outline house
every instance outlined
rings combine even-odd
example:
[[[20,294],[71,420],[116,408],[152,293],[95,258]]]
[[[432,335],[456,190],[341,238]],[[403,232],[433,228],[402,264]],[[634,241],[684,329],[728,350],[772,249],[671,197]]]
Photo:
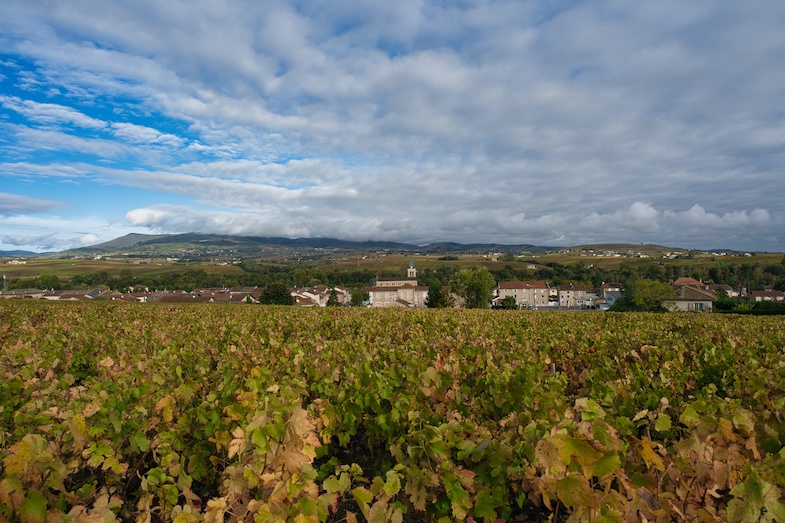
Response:
[[[709,290],[708,285],[692,278],[681,277],[671,284],[676,294],[676,298],[670,298],[666,301],[670,304],[668,308],[673,311],[711,311],[713,307],[713,303],[717,296],[713,291]]]
[[[587,290],[584,285],[577,285],[571,284],[569,285],[565,285],[557,286],[558,296],[558,303],[560,307],[573,308],[579,308],[584,306],[586,301]]]
[[[292,291],[293,304],[297,306],[316,307],[320,306],[318,302],[309,296],[304,295],[295,291]]]
[[[736,298],[740,296],[739,290],[735,289],[729,285],[725,284],[710,284],[706,285],[707,290],[708,290],[717,294],[722,292],[726,293],[728,297],[732,298]]]
[[[293,289],[291,293],[295,300],[295,304],[300,305],[306,304],[310,306],[316,305],[322,307],[327,305],[333,290],[335,290],[336,298],[339,305],[348,305],[351,300],[351,290],[338,286],[331,288],[322,284],[311,287],[302,287]],[[296,298],[301,297],[300,303]]]
[[[763,291],[751,291],[751,299],[756,302],[771,301],[785,301],[785,294],[783,291],[773,290],[765,290]]]
[[[44,293],[41,297],[48,300],[57,301],[89,301],[100,295],[102,291],[97,289],[91,290],[83,289],[81,290],[53,290]]]
[[[417,286],[416,269],[411,258],[407,270],[407,276],[404,278],[377,278],[372,287],[366,287],[361,290],[368,292],[371,307],[425,307],[428,294],[429,286]]]
[[[5,291],[0,294],[0,298],[40,298],[47,291],[36,289],[29,288],[25,289],[14,289]]]
[[[514,296],[519,308],[532,308],[547,307],[550,295],[550,288],[545,280],[531,280],[529,281],[509,281],[499,282],[495,292],[497,297],[500,301],[509,296]]]

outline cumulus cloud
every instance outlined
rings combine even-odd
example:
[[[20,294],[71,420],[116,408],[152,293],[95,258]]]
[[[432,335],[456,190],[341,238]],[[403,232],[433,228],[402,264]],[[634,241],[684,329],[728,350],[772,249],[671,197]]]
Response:
[[[767,227],[771,221],[771,217],[768,211],[764,209],[755,209],[750,212],[742,211],[726,212],[721,215],[707,212],[701,205],[696,204],[687,211],[669,211],[664,214],[664,218],[682,226],[702,229],[717,230],[739,229],[750,227]]]
[[[78,241],[81,246],[87,246],[96,244],[100,242],[100,239],[98,235],[91,233],[87,233],[82,235],[78,238]]]

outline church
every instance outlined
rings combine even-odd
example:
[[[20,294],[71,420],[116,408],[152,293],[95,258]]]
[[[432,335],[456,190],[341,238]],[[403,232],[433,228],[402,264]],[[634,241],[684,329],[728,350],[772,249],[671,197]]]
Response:
[[[369,293],[370,299],[370,305],[373,307],[426,307],[425,303],[428,295],[428,286],[417,286],[417,271],[413,263],[413,259],[410,259],[406,277],[402,278],[377,278],[373,286],[363,289]]]

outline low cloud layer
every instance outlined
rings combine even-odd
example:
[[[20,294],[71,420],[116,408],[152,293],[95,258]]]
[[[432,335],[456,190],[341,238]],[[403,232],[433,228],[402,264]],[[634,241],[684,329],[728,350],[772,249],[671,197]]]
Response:
[[[370,2],[172,2],[96,3],[85,0],[47,5],[11,0],[0,23],[0,175],[11,193],[66,203],[59,213],[66,222],[86,204],[105,221],[99,239],[121,232],[187,232],[382,239],[419,243],[438,241],[522,243],[559,245],[601,242],[640,242],[689,247],[785,250],[785,191],[779,182],[785,167],[785,113],[777,110],[785,93],[781,62],[785,49],[785,3],[722,1],[688,6],[676,1],[623,5],[605,0],[588,4],[480,0],[471,4],[403,1],[389,5]],[[71,182],[85,191],[64,191],[54,180]],[[80,237],[75,222],[71,233],[58,233],[63,239]],[[0,229],[12,236],[11,223],[0,220]]]

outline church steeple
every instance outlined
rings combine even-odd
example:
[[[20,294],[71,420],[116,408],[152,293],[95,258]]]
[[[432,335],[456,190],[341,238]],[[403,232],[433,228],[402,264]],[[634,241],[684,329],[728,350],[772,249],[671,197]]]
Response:
[[[407,271],[407,278],[416,278],[416,274],[417,272],[413,262],[413,256],[410,260],[409,265]]]

